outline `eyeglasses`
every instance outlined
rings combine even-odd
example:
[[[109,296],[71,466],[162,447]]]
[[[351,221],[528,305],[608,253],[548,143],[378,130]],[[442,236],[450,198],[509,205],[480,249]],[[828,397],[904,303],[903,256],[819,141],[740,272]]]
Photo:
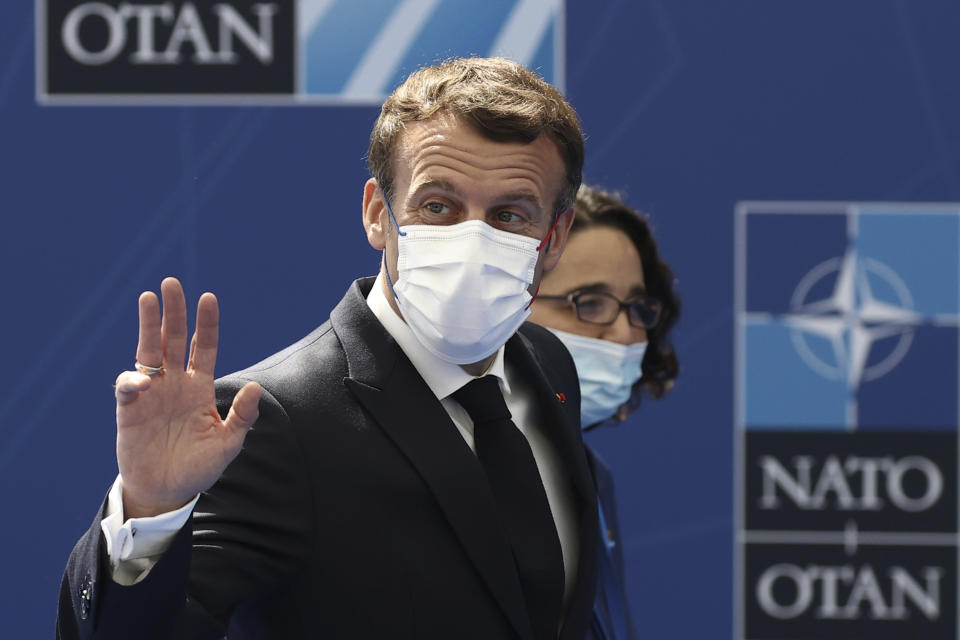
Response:
[[[638,328],[651,329],[657,325],[662,311],[662,302],[655,298],[642,294],[623,301],[609,293],[596,291],[574,291],[564,295],[539,295],[537,299],[565,301],[573,305],[578,319],[587,323],[601,325],[609,325],[615,322],[621,311],[626,309],[629,324]]]

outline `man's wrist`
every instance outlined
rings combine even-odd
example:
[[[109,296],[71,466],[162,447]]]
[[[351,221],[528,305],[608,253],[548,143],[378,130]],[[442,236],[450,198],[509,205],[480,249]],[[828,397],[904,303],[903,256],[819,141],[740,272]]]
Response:
[[[122,486],[122,477],[118,475],[108,496],[106,512],[101,522],[101,528],[105,537],[108,554],[115,569],[119,562],[160,555],[165,551],[178,531],[186,524],[199,497],[199,493],[181,507],[163,513],[145,517],[130,517],[125,508]]]
[[[123,510],[123,517],[128,520],[134,518],[150,518],[177,511],[194,501],[196,496],[187,496],[181,499],[158,501],[146,501],[139,499],[122,483],[122,475],[120,482]]]

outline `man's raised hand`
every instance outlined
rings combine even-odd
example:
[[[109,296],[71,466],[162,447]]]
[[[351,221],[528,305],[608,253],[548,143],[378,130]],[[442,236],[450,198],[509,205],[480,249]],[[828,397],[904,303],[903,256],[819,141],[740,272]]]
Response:
[[[239,452],[247,431],[257,419],[261,387],[252,381],[237,393],[226,419],[222,420],[217,411],[213,382],[218,340],[219,312],[216,297],[211,293],[203,293],[198,302],[196,329],[190,344],[190,355],[185,370],[183,365],[187,347],[187,318],[184,294],[178,279],[166,278],[161,285],[163,310],[154,292],[144,292],[139,299],[139,340],[136,357],[142,371],[124,371],[116,381],[117,417],[117,458],[122,480],[125,518],[152,516],[178,508],[191,500],[195,494],[210,487]],[[152,368],[162,368],[161,373],[149,373]]]

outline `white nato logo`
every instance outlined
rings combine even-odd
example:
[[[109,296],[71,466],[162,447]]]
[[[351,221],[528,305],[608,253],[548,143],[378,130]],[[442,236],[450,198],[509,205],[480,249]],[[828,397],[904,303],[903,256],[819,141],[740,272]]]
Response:
[[[906,284],[894,270],[876,259],[860,257],[851,249],[842,257],[833,258],[815,266],[800,280],[791,297],[789,313],[782,316],[786,325],[792,329],[791,338],[799,356],[813,371],[830,380],[844,380],[849,390],[855,391],[862,382],[874,380],[892,371],[905,357],[913,341],[915,327],[922,323],[922,315],[914,311],[914,301]],[[880,341],[893,346],[871,362],[871,353]],[[829,349],[815,348],[813,337],[826,342]],[[825,291],[833,281],[832,291]]]

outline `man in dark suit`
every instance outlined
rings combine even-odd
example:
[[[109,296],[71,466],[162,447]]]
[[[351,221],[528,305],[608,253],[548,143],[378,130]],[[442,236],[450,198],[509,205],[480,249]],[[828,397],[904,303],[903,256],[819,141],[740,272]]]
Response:
[[[181,367],[187,348],[186,308],[181,286],[172,277],[162,284],[163,311],[154,293],[142,294],[136,371],[123,372],[117,380],[118,478],[91,528],[74,549],[62,582],[58,628],[60,638],[484,638],[583,638],[593,602],[598,540],[596,497],[579,436],[579,382],[567,350],[545,330],[523,323],[542,274],[555,266],[565,245],[583,160],[583,142],[576,115],[556,90],[519,65],[500,59],[453,60],[413,74],[385,103],[370,139],[371,176],[363,191],[363,221],[369,243],[384,254],[379,277],[356,281],[325,324],[298,342],[261,363],[213,383],[219,315],[213,294],[201,295],[187,369]]]

